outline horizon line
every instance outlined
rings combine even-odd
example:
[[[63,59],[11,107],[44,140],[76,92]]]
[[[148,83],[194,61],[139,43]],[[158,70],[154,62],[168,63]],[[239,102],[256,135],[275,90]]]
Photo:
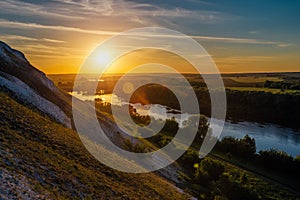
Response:
[[[289,73],[300,73],[300,71],[261,71],[253,72],[255,71],[251,71],[247,72],[224,72],[220,73],[221,75],[240,74],[272,74]],[[86,75],[97,75],[97,73],[75,73],[71,72],[69,73],[44,73],[47,75],[75,75],[79,74]],[[153,74],[178,74],[176,73],[156,72],[146,72],[144,73]],[[123,74],[127,74],[122,72],[118,73],[108,72],[110,73],[103,73],[103,75],[108,75],[119,74],[117,75]],[[184,72],[179,74],[183,74],[190,75],[188,74],[198,75],[202,75],[194,72]],[[217,73],[204,73],[207,75],[215,75],[219,73]],[[142,72],[135,72],[133,73],[129,73],[132,74],[145,74]]]

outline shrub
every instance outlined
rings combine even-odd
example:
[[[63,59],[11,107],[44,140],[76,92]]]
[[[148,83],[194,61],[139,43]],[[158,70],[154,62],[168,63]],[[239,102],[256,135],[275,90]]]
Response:
[[[229,153],[233,155],[249,159],[250,158],[254,157],[254,156],[256,152],[256,146],[255,139],[252,138],[247,135],[245,135],[245,137],[241,139],[237,139],[233,137],[229,136],[230,137],[224,137],[217,145],[217,149],[218,149],[223,152],[228,154]]]
[[[205,158],[199,163],[199,167],[196,170],[194,174],[194,180],[195,182],[204,186],[208,186],[208,185],[210,182],[218,180],[221,174],[223,174],[224,170],[224,166],[221,162],[212,160],[213,159]]]
[[[294,164],[294,160],[292,156],[288,155],[287,153],[282,151],[278,151],[274,149],[270,149],[272,150],[261,151],[260,150],[259,155],[256,160],[259,164],[269,169],[274,169],[283,172],[289,172],[292,168]]]
[[[136,143],[135,144],[130,141],[130,139],[126,138],[124,141],[124,149],[125,149],[132,152],[139,153],[145,153],[146,151],[146,147],[142,144],[138,142]]]
[[[239,199],[248,200],[254,200],[259,199],[256,194],[255,194],[251,191],[241,185],[240,183],[230,180],[230,176],[228,174],[224,174],[220,176],[220,178],[217,183],[217,187],[221,190],[222,194],[226,196],[228,199],[233,200],[241,200]]]
[[[182,167],[184,167],[188,169],[192,169],[195,163],[196,163],[200,162],[199,153],[199,152],[194,150],[190,148],[177,160],[184,166]]]

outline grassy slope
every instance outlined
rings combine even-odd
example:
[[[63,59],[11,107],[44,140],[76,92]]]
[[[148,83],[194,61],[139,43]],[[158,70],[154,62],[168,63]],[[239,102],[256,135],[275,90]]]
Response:
[[[232,157],[228,158],[224,153],[216,151],[213,151],[210,155],[214,158],[220,160],[224,162],[230,163],[243,170],[245,170],[256,175],[256,176],[266,180],[266,181],[271,183],[277,186],[279,188],[275,189],[278,191],[282,190],[281,193],[292,193],[300,195],[300,183],[295,180],[294,177],[287,177],[286,175],[278,174],[278,172],[262,168],[254,164],[250,161],[245,161],[245,160],[234,157]]]
[[[127,174],[113,170],[103,165],[92,157],[83,146],[75,132],[58,124],[30,109],[18,103],[4,93],[0,91],[0,114],[1,118],[0,123],[0,168],[5,168],[14,173],[24,175],[29,181],[33,190],[52,198],[64,199],[75,198],[110,199],[179,199],[186,198],[175,189],[168,182],[157,176],[151,173],[147,174]]]
[[[278,183],[259,175],[255,172],[254,173],[247,170],[242,169],[234,164],[226,162],[222,163],[225,164],[225,171],[234,176],[234,175],[239,174],[235,179],[237,179],[241,177],[241,173],[246,173],[247,179],[247,180],[243,185],[244,187],[257,194],[260,199],[275,199],[279,200],[284,199],[286,200],[291,199],[289,200],[299,199],[299,195],[293,191],[291,191],[285,187],[281,185],[278,184]]]

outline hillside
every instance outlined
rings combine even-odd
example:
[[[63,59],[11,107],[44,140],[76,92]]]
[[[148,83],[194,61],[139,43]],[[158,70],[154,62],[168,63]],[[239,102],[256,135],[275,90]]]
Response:
[[[45,74],[32,66],[23,53],[11,48],[6,44],[0,41],[0,141],[0,199],[119,199],[186,199],[187,197],[182,194],[171,184],[159,176],[152,173],[138,175],[120,172],[104,166],[87,151],[75,131],[71,129],[72,125],[72,118],[71,97],[56,87],[52,81],[47,78]],[[103,117],[102,121],[106,126],[111,127],[110,121]],[[102,152],[111,153],[101,146],[93,145]],[[110,159],[117,160],[116,154],[111,154]],[[114,127],[108,134],[113,137]],[[85,141],[94,144],[91,140],[85,139]],[[119,136],[116,140],[123,140]]]
[[[5,43],[0,41],[0,86],[5,88],[13,93],[15,97],[19,100],[38,109],[44,113],[68,127],[71,127],[71,106],[70,102],[71,98],[57,88],[52,81],[47,78],[45,74],[34,67],[29,62],[26,58],[23,53],[17,50],[13,49]]]
[[[36,111],[30,109],[20,104],[13,99],[6,93],[0,91],[0,113],[1,119],[0,123],[1,159],[0,163],[1,191],[0,199],[8,199],[26,197],[33,199],[39,199],[43,197],[51,199],[77,198],[106,199],[184,199],[184,196],[177,191],[171,184],[156,175],[151,173],[145,174],[132,174],[122,173],[111,169],[103,165],[91,156],[84,147],[78,137],[77,133],[53,121],[46,116],[42,116]]]

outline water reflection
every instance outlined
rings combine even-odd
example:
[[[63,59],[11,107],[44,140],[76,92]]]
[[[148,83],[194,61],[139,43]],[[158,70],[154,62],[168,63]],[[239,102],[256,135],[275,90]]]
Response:
[[[288,128],[283,128],[273,124],[262,124],[250,122],[244,122],[234,123],[226,120],[221,136],[221,138],[228,136],[233,136],[237,138],[243,138],[247,133],[250,137],[255,138],[256,143],[257,151],[271,149],[271,148],[284,151],[294,156],[300,155],[300,133]],[[169,119],[174,118],[179,123],[179,127],[182,127],[185,121],[189,119],[190,115],[187,113],[180,113],[180,111],[175,110],[168,107],[156,104],[150,105],[143,105],[136,103],[138,104],[130,104],[135,108],[137,113],[141,115],[148,115],[157,119]],[[128,105],[128,102],[121,101],[122,99],[115,95],[110,94],[98,95],[88,95],[84,93],[80,92],[72,92],[70,94],[82,100],[87,100],[92,101],[97,98],[102,100],[104,102],[110,103],[114,105]]]

